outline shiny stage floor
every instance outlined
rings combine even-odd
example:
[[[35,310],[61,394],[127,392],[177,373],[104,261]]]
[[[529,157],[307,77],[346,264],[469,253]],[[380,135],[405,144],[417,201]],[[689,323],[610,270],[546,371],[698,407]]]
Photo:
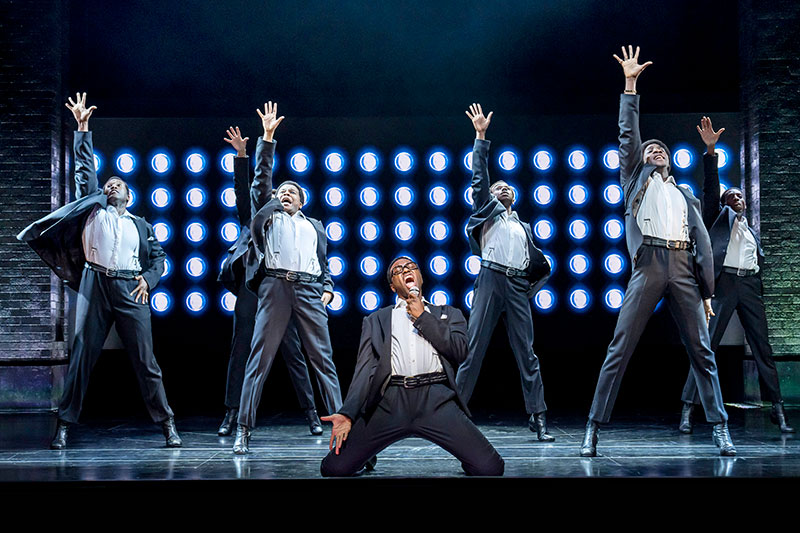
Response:
[[[53,415],[0,414],[0,482],[6,490],[36,482],[70,482],[84,486],[96,483],[182,481],[263,480],[319,480],[319,464],[328,446],[328,426],[324,437],[312,437],[300,416],[281,414],[261,418],[252,438],[250,455],[241,458],[231,453],[233,438],[216,436],[217,418],[203,417],[176,419],[185,446],[180,449],[166,449],[159,428],[144,421],[91,421],[71,428],[68,449],[59,452],[46,449],[55,423]],[[506,461],[505,478],[620,478],[708,478],[712,477],[765,478],[800,477],[800,436],[782,435],[768,420],[769,409],[731,409],[731,433],[739,454],[733,458],[721,458],[711,440],[711,425],[699,423],[691,436],[677,432],[678,413],[661,416],[620,416],[600,431],[599,457],[587,459],[578,455],[585,420],[576,416],[551,415],[550,432],[558,440],[548,444],[538,442],[519,414],[476,417],[478,424]],[[465,478],[457,461],[443,450],[421,439],[404,439],[380,453],[377,469],[361,479],[399,480],[406,478]],[[800,424],[800,410],[786,410],[791,423]]]

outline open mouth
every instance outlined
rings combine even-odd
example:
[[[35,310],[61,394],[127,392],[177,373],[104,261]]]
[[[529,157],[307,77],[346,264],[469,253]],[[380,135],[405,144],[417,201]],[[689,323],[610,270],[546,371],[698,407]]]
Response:
[[[409,272],[408,274],[404,275],[403,280],[403,281],[407,288],[411,288],[417,285],[414,274]]]

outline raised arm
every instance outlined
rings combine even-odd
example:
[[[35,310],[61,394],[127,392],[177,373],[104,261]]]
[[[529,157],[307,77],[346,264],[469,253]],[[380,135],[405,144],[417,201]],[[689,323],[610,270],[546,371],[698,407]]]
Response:
[[[274,134],[276,128],[285,117],[277,117],[277,103],[270,102],[264,104],[264,114],[257,108],[257,113],[261,119],[264,130],[263,136],[258,139],[256,150],[256,167],[254,179],[250,190],[251,206],[251,216],[255,215],[272,197],[272,173],[275,149]]]
[[[73,144],[75,172],[74,176],[76,198],[81,198],[96,191],[99,187],[95,167],[91,133],[88,126],[89,120],[96,106],[85,108],[86,92],[82,94],[77,92],[75,102],[70,97],[65,105],[72,113],[78,125],[78,129],[75,135]]]
[[[697,126],[697,130],[703,142],[706,146],[706,152],[703,157],[703,168],[704,172],[703,191],[703,217],[705,225],[710,228],[718,216],[720,211],[720,188],[718,168],[718,156],[715,152],[715,146],[725,129],[724,127],[715,132],[710,118],[705,116],[701,118],[701,124]]]
[[[236,198],[237,213],[240,225],[244,226],[250,224],[251,219],[250,196],[250,186],[249,159],[246,153],[246,143],[250,137],[242,137],[239,128],[231,126],[226,132],[227,136],[224,141],[228,143],[235,149],[237,153],[234,159],[234,187]]]
[[[637,45],[635,53],[631,45],[627,50],[622,46],[623,60],[615,54],[613,56],[622,67],[625,78],[625,89],[620,101],[619,120],[619,134],[620,182],[624,191],[630,179],[633,175],[636,167],[641,161],[641,136],[639,126],[639,97],[636,91],[636,84],[638,77],[653,61],[649,61],[643,64],[638,63],[640,49]]]
[[[472,166],[473,175],[472,180],[472,207],[473,213],[477,211],[490,199],[488,164],[488,153],[490,142],[486,139],[485,135],[492,118],[493,112],[489,112],[488,116],[484,116],[480,103],[473,103],[465,113],[470,119],[476,132],[476,138],[473,149]]]

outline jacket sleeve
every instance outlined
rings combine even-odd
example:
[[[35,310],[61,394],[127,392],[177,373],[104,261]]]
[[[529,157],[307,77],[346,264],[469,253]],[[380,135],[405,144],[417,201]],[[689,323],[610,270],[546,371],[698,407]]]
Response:
[[[342,406],[338,412],[348,417],[354,422],[359,415],[366,401],[377,367],[378,360],[375,356],[372,345],[372,326],[370,316],[363,318],[361,337],[354,375],[349,387],[347,395]]]
[[[250,205],[250,196],[249,157],[245,156],[243,157],[234,157],[234,188],[236,199],[237,214],[240,226],[249,226],[252,216]]]
[[[76,200],[82,198],[94,192],[98,189],[98,181],[94,163],[94,159],[92,137],[92,131],[84,132],[76,131],[73,140],[75,174],[74,175]]]
[[[259,137],[256,148],[256,166],[254,178],[250,189],[251,209],[251,218],[254,217],[259,210],[271,200],[273,188],[272,175],[276,142],[265,142],[262,137]]]
[[[489,187],[488,156],[490,141],[486,140],[476,139],[473,146],[472,169],[473,172],[471,185],[472,189],[472,210],[474,214],[489,201],[490,197]]]
[[[706,152],[703,156],[703,169],[704,175],[702,209],[703,220],[706,227],[710,228],[716,220],[720,212],[720,186],[718,169],[717,165],[718,161],[718,154],[710,155]]]
[[[444,311],[448,316],[447,320],[436,317],[431,312],[423,312],[414,323],[415,328],[420,332],[425,339],[429,341],[439,354],[447,359],[456,368],[466,359],[468,352],[467,329],[467,322],[459,309],[449,306],[445,306]]]
[[[147,241],[150,245],[149,262],[149,268],[141,274],[147,283],[150,291],[156,287],[164,271],[164,264],[166,255],[154,233],[153,227],[148,223],[146,224],[147,232]]]
[[[642,143],[639,125],[639,95],[621,94],[618,124],[619,128],[619,138],[620,184],[624,192],[628,183],[635,174],[635,169],[641,161],[641,147]]]

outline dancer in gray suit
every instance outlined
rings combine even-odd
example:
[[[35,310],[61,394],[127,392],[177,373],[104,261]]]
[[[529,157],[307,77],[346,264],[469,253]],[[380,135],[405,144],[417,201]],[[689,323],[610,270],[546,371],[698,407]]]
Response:
[[[301,210],[305,200],[302,188],[295,182],[287,181],[280,185],[275,196],[272,187],[272,171],[275,151],[274,132],[284,117],[277,117],[277,104],[267,102],[264,113],[258,110],[265,134],[258,139],[256,151],[256,173],[251,187],[252,237],[248,249],[246,263],[246,286],[259,296],[250,355],[247,362],[241,396],[237,431],[233,449],[235,454],[247,454],[249,445],[250,431],[256,420],[256,412],[266,379],[279,346],[286,332],[290,319],[295,321],[310,362],[315,371],[327,412],[334,413],[343,405],[340,386],[333,360],[325,307],[334,295],[326,257],[327,237],[320,221],[304,215]]]
[[[538,358],[533,350],[533,326],[530,299],[549,276],[550,267],[542,252],[534,245],[530,225],[522,221],[511,207],[514,201],[514,191],[505,181],[498,181],[489,186],[488,160],[489,142],[485,136],[493,114],[484,115],[480,104],[474,103],[466,113],[476,131],[472,163],[472,214],[468,222],[467,231],[472,252],[481,257],[481,269],[475,282],[473,304],[468,324],[469,350],[467,358],[459,367],[456,382],[462,396],[468,403],[476,384],[483,359],[498,319],[503,316],[512,350],[518,365],[530,430],[535,431],[539,441],[551,442],[556,439],[547,433],[543,387]]]
[[[714,277],[711,244],[700,211],[700,203],[686,188],[676,186],[674,178],[670,175],[669,150],[663,142],[654,139],[642,143],[639,128],[639,97],[636,93],[636,79],[652,62],[638,64],[639,48],[622,48],[623,59],[613,55],[621,65],[625,76],[625,90],[620,102],[619,126],[620,183],[625,195],[626,240],[633,268],[612,340],[599,376],[581,450],[581,456],[591,457],[596,455],[598,424],[609,421],[625,369],[650,316],[660,299],[665,295],[671,313],[678,327],[681,340],[687,350],[707,419],[714,424],[712,436],[722,455],[735,455],[736,451],[729,435],[727,424],[728,416],[723,405],[714,354],[711,349],[707,325],[708,318],[712,315],[711,298],[714,288]]]

